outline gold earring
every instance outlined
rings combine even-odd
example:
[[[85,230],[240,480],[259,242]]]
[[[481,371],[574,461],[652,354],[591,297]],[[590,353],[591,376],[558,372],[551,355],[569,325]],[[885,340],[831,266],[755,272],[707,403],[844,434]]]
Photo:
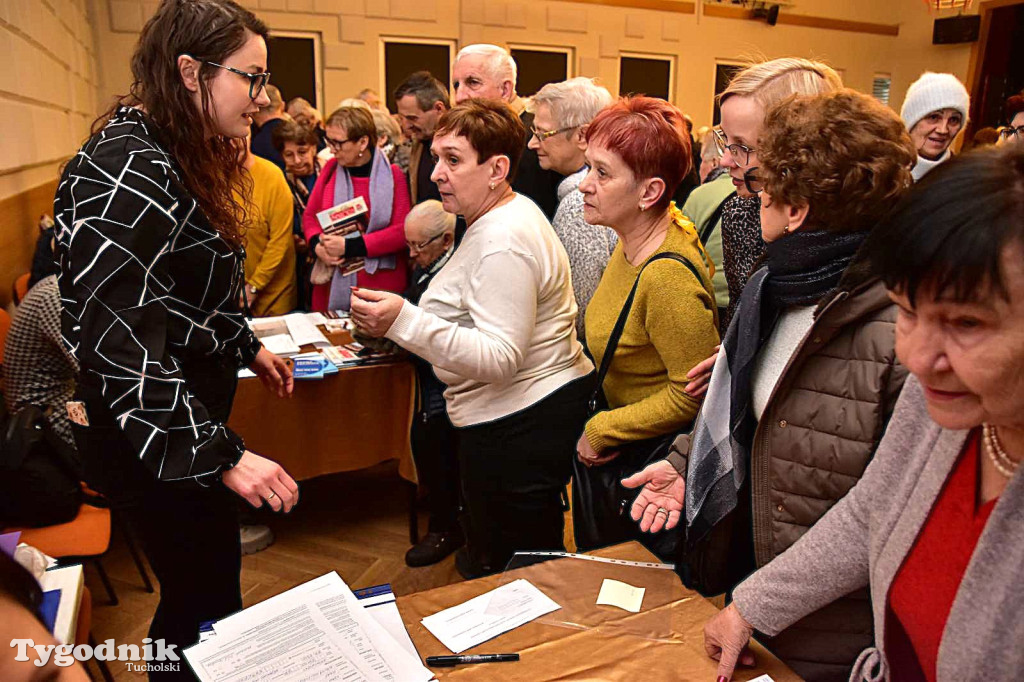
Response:
[[[787,224],[787,225],[783,227],[783,232],[784,236],[789,234],[791,230],[790,225]]]
[[[639,204],[639,210],[643,213],[646,209],[645,203],[641,202]]]
[[[489,185],[489,189],[493,191],[494,190],[496,186],[495,183],[490,183]]]

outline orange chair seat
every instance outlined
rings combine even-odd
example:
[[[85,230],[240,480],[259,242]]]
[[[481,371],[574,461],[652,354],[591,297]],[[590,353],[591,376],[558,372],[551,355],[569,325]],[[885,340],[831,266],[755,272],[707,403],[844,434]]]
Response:
[[[5,532],[22,531],[20,541],[30,545],[55,558],[74,556],[97,556],[105,553],[110,544],[111,528],[110,510],[82,504],[76,518],[66,523],[40,528],[8,528]]]

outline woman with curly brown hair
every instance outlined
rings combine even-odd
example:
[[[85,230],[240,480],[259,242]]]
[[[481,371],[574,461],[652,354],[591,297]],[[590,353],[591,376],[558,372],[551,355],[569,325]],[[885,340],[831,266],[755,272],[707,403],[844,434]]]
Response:
[[[238,146],[260,105],[266,105],[267,28],[250,12],[227,0],[165,0],[143,30],[132,61],[134,85],[64,169],[55,199],[63,339],[81,366],[74,402],[67,405],[88,483],[108,497],[136,529],[162,589],[148,636],[182,648],[196,641],[201,622],[222,618],[240,609],[240,538],[235,494],[254,505],[289,511],[299,497],[296,483],[278,464],[248,451],[239,437],[226,427],[240,367],[248,366],[282,398],[292,390],[292,376],[285,363],[260,345],[239,308],[243,279],[245,207],[232,194],[249,194]],[[186,671],[150,673],[192,679]]]
[[[681,509],[687,521],[688,547],[683,575],[705,593],[729,591],[745,576],[789,547],[855,485],[874,453],[907,374],[894,357],[895,308],[880,280],[870,275],[858,253],[867,236],[911,185],[911,170],[916,154],[899,117],[877,101],[848,89],[832,93],[786,99],[767,114],[758,142],[758,166],[744,175],[749,191],[761,194],[761,231],[766,244],[765,260],[746,285],[713,372],[705,403],[691,437],[678,438],[667,461],[658,462],[626,482],[632,486],[648,483],[632,509],[643,530],[660,530],[665,524],[657,509]],[[769,647],[807,680],[845,680],[858,653],[872,641],[871,608],[863,595],[853,594],[820,609],[767,642]]]

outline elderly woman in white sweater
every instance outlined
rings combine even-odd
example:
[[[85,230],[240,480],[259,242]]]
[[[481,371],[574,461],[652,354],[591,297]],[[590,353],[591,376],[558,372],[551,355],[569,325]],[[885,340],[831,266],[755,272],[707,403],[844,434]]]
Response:
[[[617,234],[610,227],[592,226],[583,217],[584,197],[577,189],[589,170],[585,159],[587,126],[601,110],[612,103],[613,99],[609,91],[588,78],[578,77],[561,82],[546,84],[533,98],[535,112],[528,147],[536,151],[540,166],[565,176],[557,188],[559,203],[551,226],[567,251],[572,275],[572,283],[578,309],[576,327],[578,336],[583,340],[585,310],[599,283],[610,256],[618,242]]]
[[[569,479],[576,440],[586,419],[586,403],[592,388],[593,369],[574,332],[577,313],[566,253],[540,209],[530,200],[513,192],[509,183],[524,146],[525,128],[504,102],[469,99],[441,117],[430,151],[438,160],[431,178],[438,186],[446,211],[463,215],[468,227],[460,246],[425,291],[418,306],[386,292],[356,289],[352,298],[352,318],[366,335],[384,336],[430,362],[438,376],[448,387],[445,393],[450,421],[460,429],[459,459],[467,518],[467,547],[456,555],[456,567],[465,578],[501,571],[517,550],[564,549],[561,495]]]

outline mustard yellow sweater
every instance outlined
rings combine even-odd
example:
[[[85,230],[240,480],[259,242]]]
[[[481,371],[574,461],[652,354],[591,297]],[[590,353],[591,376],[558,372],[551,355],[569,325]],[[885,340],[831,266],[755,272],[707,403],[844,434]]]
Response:
[[[610,409],[593,416],[586,424],[585,433],[595,451],[610,450],[624,443],[667,434],[680,429],[695,418],[700,403],[685,394],[686,374],[694,365],[708,357],[718,342],[716,306],[709,272],[713,270],[692,224],[672,205],[670,210],[672,222],[664,241],[655,253],[673,252],[689,260],[701,276],[701,282],[681,263],[668,259],[659,260],[644,271],[626,324],[604,383],[604,391]],[[600,366],[613,327],[642,264],[635,266],[626,261],[621,241],[613,253],[585,314],[586,338],[596,366]]]
[[[253,155],[254,164],[249,171],[253,182],[253,190],[248,212],[245,247],[246,251],[245,268],[246,283],[258,289],[257,297],[251,309],[255,317],[279,315],[290,312],[297,306],[297,295],[294,241],[292,235],[292,224],[294,217],[293,199],[285,177],[279,168],[271,162]]]

